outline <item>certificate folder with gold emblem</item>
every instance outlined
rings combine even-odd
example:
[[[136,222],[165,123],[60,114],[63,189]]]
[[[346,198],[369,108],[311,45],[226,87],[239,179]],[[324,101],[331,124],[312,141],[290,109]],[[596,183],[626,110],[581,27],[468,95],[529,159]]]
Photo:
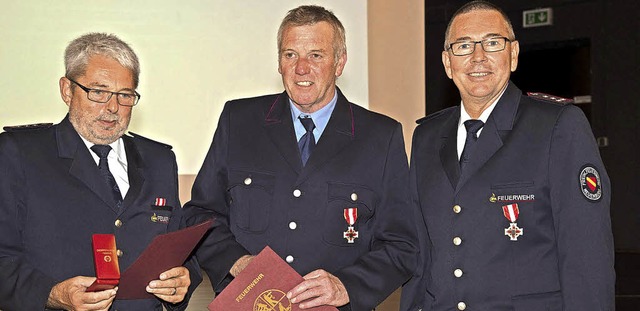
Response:
[[[252,311],[300,311],[298,304],[292,304],[286,296],[287,292],[303,281],[302,277],[271,249],[267,245],[249,264],[208,306],[208,310],[213,311],[233,310]],[[335,307],[323,306],[304,310],[313,311],[337,311]]]

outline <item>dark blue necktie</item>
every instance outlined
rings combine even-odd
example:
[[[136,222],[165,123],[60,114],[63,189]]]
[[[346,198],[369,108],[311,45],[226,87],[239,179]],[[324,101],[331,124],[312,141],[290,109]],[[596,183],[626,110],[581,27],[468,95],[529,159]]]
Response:
[[[114,177],[109,169],[107,157],[112,148],[108,145],[95,145],[91,147],[92,151],[98,155],[100,159],[98,167],[101,174],[105,180],[107,184],[111,190],[117,208],[120,210],[122,206],[123,201],[121,193],[119,188]]]
[[[312,151],[315,145],[315,138],[313,134],[313,130],[315,126],[311,117],[299,117],[300,122],[301,122],[306,130],[306,132],[300,139],[298,143],[299,148],[303,165],[304,166],[309,158]]]
[[[483,127],[484,123],[481,120],[471,119],[464,122],[465,127],[467,131],[467,134],[464,147],[460,159],[460,165],[461,171],[470,159],[470,155],[473,151],[478,138],[477,134],[479,130]]]

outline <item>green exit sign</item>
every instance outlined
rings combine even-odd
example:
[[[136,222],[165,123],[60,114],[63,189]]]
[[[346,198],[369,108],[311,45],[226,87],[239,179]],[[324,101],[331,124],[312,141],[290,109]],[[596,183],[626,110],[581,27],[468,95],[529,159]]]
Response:
[[[553,17],[552,12],[552,8],[542,8],[538,9],[523,11],[523,28],[553,25],[552,24]]]

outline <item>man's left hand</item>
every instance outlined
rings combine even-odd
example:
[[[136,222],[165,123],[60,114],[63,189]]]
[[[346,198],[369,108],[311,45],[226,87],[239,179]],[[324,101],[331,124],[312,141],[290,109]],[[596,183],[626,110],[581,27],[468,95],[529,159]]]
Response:
[[[300,303],[299,308],[304,309],[326,305],[338,307],[349,303],[349,296],[342,282],[336,277],[322,269],[318,269],[302,277],[306,279],[287,293],[287,297],[294,303]]]
[[[154,280],[150,282],[146,289],[146,291],[167,302],[174,303],[178,303],[182,301],[187,293],[190,282],[189,270],[184,267],[176,267],[164,272],[160,274],[159,280]]]

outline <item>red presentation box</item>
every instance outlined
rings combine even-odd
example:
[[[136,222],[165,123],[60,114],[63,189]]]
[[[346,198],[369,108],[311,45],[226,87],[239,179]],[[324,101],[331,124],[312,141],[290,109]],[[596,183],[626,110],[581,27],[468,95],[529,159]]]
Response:
[[[112,234],[93,234],[92,239],[94,262],[97,280],[85,290],[89,292],[94,291],[99,291],[113,288],[119,284],[120,274],[117,254],[116,253],[116,245],[115,236]]]

